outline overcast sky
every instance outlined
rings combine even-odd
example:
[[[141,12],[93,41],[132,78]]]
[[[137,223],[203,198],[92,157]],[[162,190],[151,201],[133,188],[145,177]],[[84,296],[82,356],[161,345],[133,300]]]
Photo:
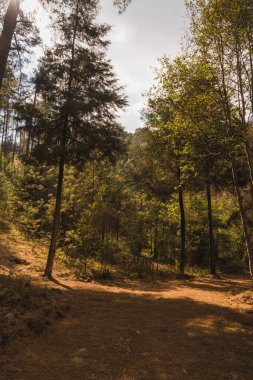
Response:
[[[120,114],[120,121],[127,130],[130,132],[143,125],[140,119],[140,112],[145,103],[145,98],[141,95],[152,86],[153,78],[152,67],[157,66],[157,59],[165,54],[173,58],[180,49],[180,43],[185,31],[186,22],[184,0],[133,0],[125,13],[120,15],[112,4],[114,0],[101,0],[102,10],[98,19],[113,26],[109,36],[111,43],[109,54],[121,84],[125,86],[129,102],[128,108]],[[45,37],[46,33],[46,27],[47,19],[40,9],[39,13],[40,23]],[[32,9],[35,7],[36,0],[24,0],[24,7]]]

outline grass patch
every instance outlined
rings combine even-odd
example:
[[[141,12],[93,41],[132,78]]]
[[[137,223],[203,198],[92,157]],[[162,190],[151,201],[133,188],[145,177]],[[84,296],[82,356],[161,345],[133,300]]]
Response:
[[[13,310],[22,312],[24,310],[30,310],[36,307],[41,306],[45,299],[48,299],[49,293],[47,289],[36,287],[31,284],[31,280],[29,277],[21,276],[13,276],[15,275],[6,276],[0,275],[0,313],[5,314],[8,312]]]
[[[18,336],[30,333],[37,335],[42,334],[45,329],[52,324],[54,319],[64,318],[65,314],[68,310],[68,305],[63,304],[59,298],[61,294],[53,289],[40,288],[32,285],[30,279],[26,277],[14,276],[6,276],[0,275],[0,346],[5,344]]]

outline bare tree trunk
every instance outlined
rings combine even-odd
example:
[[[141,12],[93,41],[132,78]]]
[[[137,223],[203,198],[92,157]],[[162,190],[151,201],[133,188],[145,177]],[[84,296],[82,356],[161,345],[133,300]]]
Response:
[[[136,261],[137,265],[139,265],[141,254],[142,256],[143,244],[143,217],[142,213],[143,209],[143,201],[141,197],[141,199],[140,206],[141,214],[138,227],[138,238],[136,250],[135,255],[136,253]],[[140,273],[139,274],[140,276]]]
[[[8,151],[8,134],[9,130],[10,114],[10,110],[8,106],[6,113],[5,123],[4,130],[4,134],[3,151],[4,157],[7,157]]]
[[[180,262],[180,274],[184,275],[186,263],[186,248],[185,250],[186,242],[186,222],[185,218],[184,199],[184,195],[182,186],[180,184],[179,188],[179,192],[178,194],[179,198],[180,216],[180,237],[181,243]],[[179,180],[181,177],[181,171],[182,170],[178,169],[178,174]]]
[[[60,214],[62,201],[63,181],[64,177],[65,157],[65,151],[67,134],[68,118],[65,121],[64,128],[61,145],[61,150],[59,164],[58,183],[57,188],[56,201],[52,231],[50,244],[47,262],[45,272],[45,277],[51,278],[52,276],[53,265],[55,256],[57,239],[58,234],[58,230],[60,218]]]
[[[27,139],[26,144],[26,156],[29,157],[30,155],[30,146],[31,138],[30,131],[28,131]]]
[[[213,225],[212,206],[212,199],[211,190],[210,177],[208,173],[208,175],[206,185],[206,190],[208,206],[208,216],[209,236],[209,247],[210,267],[210,273],[214,275],[216,274],[216,262],[214,242]]]
[[[93,160],[92,165],[92,203],[94,202],[95,192],[95,163]]]
[[[153,230],[151,226],[150,231],[150,256],[153,257],[154,257],[153,254]]]
[[[102,223],[102,227],[101,240],[102,244],[104,244],[105,238],[105,228],[106,230],[105,221],[106,217],[105,215],[105,211],[103,214]]]
[[[5,16],[4,21],[2,32],[0,39],[0,89],[2,86],[3,80],[6,68],[8,58],[11,47],[12,39],[16,28],[18,13],[19,15],[20,5],[20,0],[10,0],[7,11]]]
[[[250,189],[251,197],[253,203],[253,165],[251,151],[248,143],[245,142],[244,144],[246,157],[249,171]]]
[[[118,210],[117,214],[116,227],[116,238],[117,242],[119,241],[120,225],[120,213]]]
[[[16,151],[17,141],[17,133],[19,132],[17,132],[19,124],[18,120],[16,123],[14,142],[13,147],[12,158],[12,162],[14,162],[15,158]]]
[[[232,163],[232,172],[235,189],[238,202],[239,206],[242,223],[245,241],[247,251],[249,260],[249,268],[251,276],[252,278],[253,276],[253,242],[251,237],[252,233],[251,231],[250,231],[248,218],[246,212],[244,208],[243,201],[238,182],[235,166],[233,162]]]
[[[253,46],[252,39],[253,35],[252,32],[251,27],[250,27],[247,32],[248,47],[248,51],[250,67],[250,92],[251,108],[251,112],[253,112]]]
[[[157,245],[157,241],[158,229],[157,224],[155,228],[154,241],[154,257],[156,261],[156,268],[158,272],[159,269],[159,259]]]
[[[186,241],[186,224],[185,217],[184,202],[183,191],[181,187],[180,186],[179,193],[179,201],[181,220],[180,224],[181,236],[181,245],[180,264],[180,273],[183,274],[184,274],[185,270],[186,260],[186,253],[185,249]]]
[[[6,111],[5,111],[3,119],[2,129],[1,144],[1,153],[3,154],[4,143],[5,129],[6,120],[7,116],[5,115],[7,115]]]

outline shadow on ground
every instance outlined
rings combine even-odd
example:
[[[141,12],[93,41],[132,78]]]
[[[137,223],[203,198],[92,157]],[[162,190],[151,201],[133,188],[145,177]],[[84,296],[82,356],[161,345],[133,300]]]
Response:
[[[74,379],[121,380],[161,380],[165,379],[172,380],[188,379],[193,380],[252,380],[253,366],[252,362],[253,346],[253,315],[242,313],[222,304],[219,297],[216,305],[213,298],[224,292],[224,296],[231,283],[223,282],[198,283],[188,281],[176,283],[143,284],[138,287],[133,282],[129,285],[120,283],[120,288],[114,285],[105,287],[89,284],[75,290],[64,290],[62,296],[73,306],[68,317],[47,330],[41,337],[28,338],[4,348],[0,370],[0,379],[31,380],[70,380]],[[196,289],[201,296],[198,301],[188,294]],[[171,298],[171,291],[177,287],[178,295]],[[147,293],[131,293],[131,290]],[[159,297],[159,291],[163,291],[163,296]]]
[[[159,293],[181,287],[194,289],[202,291],[227,293],[231,293],[236,294],[244,291],[249,289],[253,284],[248,275],[243,275],[245,276],[237,277],[235,280],[227,278],[223,279],[211,279],[205,278],[201,279],[181,280],[170,279],[162,280],[131,280],[127,279],[123,280],[107,281],[101,281],[100,284],[109,287],[117,287],[129,291],[148,292],[155,293]]]

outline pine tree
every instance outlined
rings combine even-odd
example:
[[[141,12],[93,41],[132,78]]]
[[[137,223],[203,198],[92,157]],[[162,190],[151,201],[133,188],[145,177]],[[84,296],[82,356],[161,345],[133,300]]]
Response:
[[[85,1],[77,0],[68,0],[60,7],[54,7],[54,24],[56,40],[53,49],[47,50],[44,57],[41,61],[39,73],[40,83],[39,93],[47,110],[46,114],[41,119],[39,118],[34,130],[37,140],[32,151],[32,155],[42,162],[51,163],[58,163],[59,171],[53,227],[47,265],[45,273],[49,278],[52,273],[53,264],[55,253],[62,198],[64,171],[66,163],[79,167],[90,158],[92,151],[99,151],[101,157],[107,156],[113,159],[114,153],[121,149],[121,129],[115,120],[116,111],[127,103],[121,94],[121,90],[113,73],[111,63],[106,59],[105,52],[109,42],[104,39],[110,28],[106,25],[100,25],[95,22],[98,6],[98,0]]]

